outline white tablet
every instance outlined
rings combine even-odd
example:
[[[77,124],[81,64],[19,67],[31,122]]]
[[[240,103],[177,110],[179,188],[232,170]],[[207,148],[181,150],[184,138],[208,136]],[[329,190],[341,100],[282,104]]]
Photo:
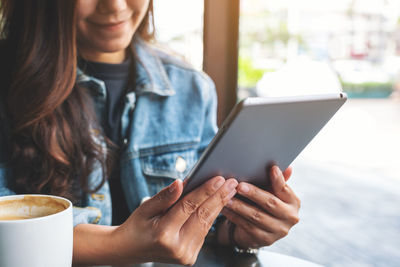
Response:
[[[346,93],[276,98],[247,98],[236,105],[222,125],[218,132],[193,168],[185,179],[187,183],[184,189],[184,195],[214,176],[220,175],[226,178],[234,177],[239,181],[244,181],[265,188],[267,184],[267,168],[273,164],[278,165],[281,170],[285,170],[347,100]]]

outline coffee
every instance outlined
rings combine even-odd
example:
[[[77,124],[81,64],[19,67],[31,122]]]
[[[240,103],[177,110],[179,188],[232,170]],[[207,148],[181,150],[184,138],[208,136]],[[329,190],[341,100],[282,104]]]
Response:
[[[33,217],[23,216],[11,215],[8,215],[4,216],[0,216],[0,221],[4,221],[19,220],[23,220],[32,218]]]
[[[0,221],[23,220],[35,218],[42,217],[58,213],[64,210],[68,207],[66,202],[60,200],[46,197],[32,196],[24,196],[23,198],[17,199],[0,201]]]

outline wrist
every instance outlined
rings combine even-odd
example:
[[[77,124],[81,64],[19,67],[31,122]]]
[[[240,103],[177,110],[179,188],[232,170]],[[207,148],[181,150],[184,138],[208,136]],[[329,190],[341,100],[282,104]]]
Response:
[[[95,225],[89,224],[82,224],[74,227],[74,243],[73,262],[77,264],[86,264],[90,265],[97,264],[114,264],[115,259],[113,250],[114,246],[112,245],[114,241],[113,236],[113,232],[115,229],[115,227],[109,226]]]
[[[245,247],[241,246],[237,243],[235,238],[236,228],[236,224],[229,222],[229,226],[228,233],[229,242],[233,248],[234,252],[241,254],[250,254],[254,255],[258,254],[258,248]]]
[[[225,218],[225,219],[220,225],[217,230],[218,243],[224,246],[229,246],[233,248],[233,249],[236,253],[247,254],[257,254],[258,252],[258,248],[254,248],[244,247],[238,244],[236,240],[236,225]]]
[[[128,262],[127,252],[125,251],[128,246],[125,245],[124,238],[124,231],[121,225],[119,226],[115,226],[108,234],[107,239],[108,243],[106,245],[108,248],[108,253],[109,253],[112,260],[113,264],[127,264]]]
[[[135,227],[129,227],[129,225],[122,224],[122,225],[115,227],[111,233],[110,231],[110,242],[108,246],[113,247],[111,248],[113,259],[114,264],[123,265],[139,263],[144,261],[139,259],[138,254],[139,256],[138,250],[137,243],[131,240],[140,240],[140,238],[135,238]]]

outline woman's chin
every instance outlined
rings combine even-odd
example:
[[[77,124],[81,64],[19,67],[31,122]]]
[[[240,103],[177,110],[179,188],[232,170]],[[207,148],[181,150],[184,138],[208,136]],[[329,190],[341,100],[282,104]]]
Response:
[[[131,41],[132,38],[120,38],[122,39],[107,40],[103,40],[97,44],[97,50],[101,51],[105,53],[113,53],[118,52],[122,50],[124,50],[130,45]]]

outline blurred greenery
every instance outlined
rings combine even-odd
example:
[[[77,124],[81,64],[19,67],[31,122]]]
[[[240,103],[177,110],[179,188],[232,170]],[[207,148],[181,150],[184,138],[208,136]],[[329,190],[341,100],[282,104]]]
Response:
[[[342,87],[344,92],[345,92],[350,96],[348,97],[367,98],[379,98],[388,97],[393,91],[394,84],[391,82],[372,82],[356,83],[358,84],[346,82],[342,80],[341,81]]]
[[[276,71],[272,69],[262,69],[254,67],[252,59],[249,57],[241,56],[240,55],[238,64],[239,64],[238,78],[238,82],[240,87],[255,87],[256,83],[261,79],[264,73],[269,72]]]
[[[263,45],[272,46],[278,42],[280,42],[287,45],[290,39],[296,39],[300,45],[305,45],[304,38],[300,35],[289,34],[288,26],[286,21],[281,21],[276,25],[272,25],[268,19],[269,13],[265,12],[257,16],[249,17],[244,16],[242,20],[247,22],[246,26],[243,22],[241,25],[241,29],[243,32],[241,35],[241,47],[245,47],[247,48],[253,45],[255,40]],[[264,25],[261,27],[258,25]]]
[[[241,17],[240,34],[240,42],[238,83],[240,87],[246,87],[248,88],[255,87],[256,83],[261,79],[264,73],[276,71],[275,69],[269,69],[255,66],[254,61],[257,59],[253,59],[254,50],[257,50],[257,56],[266,59],[272,57],[277,53],[284,51],[288,44],[290,40],[296,40],[301,47],[306,47],[303,36],[295,35],[289,32],[287,21],[287,12],[277,12],[273,14],[268,10],[261,11],[248,15],[244,15]],[[283,52],[279,59],[286,61],[286,52]]]

